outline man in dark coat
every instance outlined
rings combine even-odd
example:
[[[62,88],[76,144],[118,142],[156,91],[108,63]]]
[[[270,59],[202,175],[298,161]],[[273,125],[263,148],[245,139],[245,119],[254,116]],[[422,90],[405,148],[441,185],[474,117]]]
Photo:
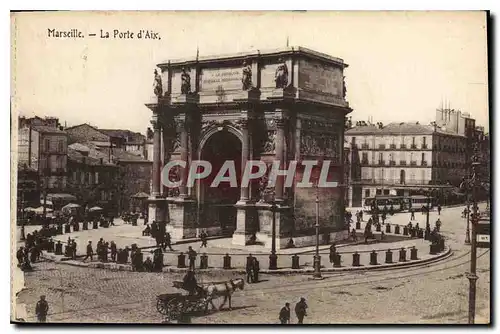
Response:
[[[200,235],[201,243],[201,244],[200,248],[205,247],[206,249],[207,245],[207,238],[208,236],[205,231],[202,231]]]
[[[194,271],[190,270],[189,270],[186,274],[183,279],[183,288],[188,291],[190,295],[194,295],[196,292],[198,288],[197,282]]]
[[[85,261],[90,257],[90,260],[93,261],[93,254],[92,241],[89,241],[87,246],[86,247],[86,257],[82,260]]]
[[[195,263],[197,255],[196,251],[193,250],[191,246],[189,246],[188,249],[189,266],[189,270],[195,270]]]
[[[46,317],[48,313],[49,307],[44,295],[42,295],[36,305],[35,312],[37,316],[38,322],[46,322]]]
[[[144,266],[144,271],[148,272],[152,272],[153,270],[153,262],[152,262],[150,257],[146,257],[148,258],[144,261],[143,268]]]
[[[165,245],[164,249],[165,251],[167,246],[168,247],[170,251],[174,251],[174,249],[172,247],[171,240],[171,236],[169,232],[166,232],[165,234],[164,247]]]
[[[110,247],[111,255],[111,260],[112,262],[116,262],[117,252],[117,247],[115,243],[113,242],[115,241],[111,241]]]
[[[16,257],[18,261],[18,266],[21,266],[23,262],[24,256],[24,247],[20,247],[16,253]]]
[[[290,304],[287,302],[284,307],[280,310],[279,319],[282,325],[283,324],[289,324],[290,322]]]
[[[303,324],[303,320],[306,315],[307,317],[307,309],[308,307],[306,303],[305,298],[301,298],[299,302],[296,304],[295,308],[295,312],[298,319],[298,324]]]

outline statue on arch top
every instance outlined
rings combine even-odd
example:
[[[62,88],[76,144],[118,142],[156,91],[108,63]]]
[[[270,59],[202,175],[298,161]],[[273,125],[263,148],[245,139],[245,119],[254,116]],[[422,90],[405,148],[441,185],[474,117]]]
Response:
[[[275,78],[276,88],[286,88],[288,85],[288,68],[285,61],[281,58],[279,60],[280,63],[277,68],[275,74]]]
[[[245,60],[243,63],[242,76],[242,89],[246,91],[252,88],[252,69],[250,64]]]
[[[345,99],[347,91],[345,80],[345,76],[343,76],[343,81],[342,85],[343,91],[343,98]]]
[[[191,91],[191,80],[189,72],[187,71],[185,67],[182,68],[181,81],[181,93],[184,94],[189,94]]]
[[[158,72],[156,68],[154,71],[154,92],[155,96],[160,97],[161,97],[163,92],[162,81],[161,75]]]

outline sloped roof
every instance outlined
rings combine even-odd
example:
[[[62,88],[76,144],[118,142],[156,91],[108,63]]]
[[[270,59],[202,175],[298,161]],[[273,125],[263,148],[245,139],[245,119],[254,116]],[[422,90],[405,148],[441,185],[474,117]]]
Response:
[[[381,129],[381,133],[386,134],[420,134],[422,135],[427,134],[431,134],[434,132],[434,128],[429,125],[424,125],[417,122],[412,123],[408,122],[393,122],[385,126]]]
[[[48,133],[65,135],[67,134],[66,132],[61,130],[58,128],[42,125],[33,125],[32,128],[34,130],[41,133]]]
[[[129,152],[122,150],[113,150],[112,154],[115,159],[119,161],[132,161],[141,162],[141,161],[145,162],[149,162],[149,160],[144,159],[142,156]]]
[[[381,132],[381,130],[375,125],[367,125],[363,126],[357,126],[350,129],[345,132],[346,135],[363,134],[376,134]]]
[[[111,137],[117,137],[126,139],[126,142],[130,144],[134,144],[135,143],[139,144],[144,142],[145,136],[140,133],[122,129],[99,129],[101,132]]]

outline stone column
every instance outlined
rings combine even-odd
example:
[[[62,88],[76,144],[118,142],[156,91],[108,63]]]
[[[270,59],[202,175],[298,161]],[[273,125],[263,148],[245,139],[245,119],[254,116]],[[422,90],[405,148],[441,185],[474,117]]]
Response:
[[[284,155],[285,135],[285,119],[275,119],[276,129],[276,143],[275,160],[280,162],[280,170],[283,170],[285,167]],[[284,176],[278,176],[276,180],[275,189],[275,202],[282,202],[283,198]]]
[[[153,142],[153,155],[152,178],[152,197],[159,197],[161,192],[161,128],[157,113],[152,116],[151,125],[152,123],[154,131]]]
[[[188,154],[188,134],[185,121],[183,120],[178,122],[180,134],[180,159],[186,162],[186,168],[180,168],[180,175],[181,185],[179,188],[180,198],[184,198],[188,197],[187,190],[187,185],[186,185],[189,167]]]
[[[242,151],[241,170],[242,176],[245,169],[245,167],[248,161],[250,150],[249,122],[248,119],[244,119],[239,123],[241,124],[242,138]],[[249,185],[244,186],[242,183],[240,197],[240,202],[246,202],[250,200],[249,191]]]

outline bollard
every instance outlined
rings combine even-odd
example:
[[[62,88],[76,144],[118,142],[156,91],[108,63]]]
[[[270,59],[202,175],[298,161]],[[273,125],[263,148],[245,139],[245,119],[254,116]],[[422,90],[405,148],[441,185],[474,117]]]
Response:
[[[403,248],[401,248],[399,254],[399,261],[401,262],[405,262],[406,260],[406,250]]]
[[[411,260],[418,260],[417,253],[418,250],[417,250],[415,246],[413,246],[410,251],[410,256]]]
[[[231,269],[231,258],[227,252],[226,254],[223,258],[223,269]]]
[[[336,267],[341,267],[341,255],[338,253],[337,252],[334,256],[334,262],[333,266]]]
[[[361,223],[360,222],[356,222],[356,230],[360,230],[361,228]]]
[[[385,233],[391,233],[391,226],[388,222],[386,225],[386,229]]]
[[[53,240],[49,240],[48,245],[48,249],[47,251],[51,253],[53,253],[54,252],[54,248],[55,244]]]
[[[400,227],[401,226],[397,225],[396,224],[394,233],[396,234],[400,234]]]
[[[93,229],[98,229],[98,222],[94,221],[93,224]]]
[[[178,261],[177,268],[185,268],[186,266],[185,261],[186,255],[181,252],[178,256]]]
[[[406,236],[408,235],[408,228],[409,227],[405,226],[403,228],[403,235]]]
[[[292,269],[300,269],[300,265],[299,262],[300,258],[299,257],[297,254],[294,254],[292,257]]]
[[[142,252],[138,252],[137,254],[136,252],[136,270],[139,271],[143,271],[143,262],[144,264],[143,258],[143,254]]]
[[[379,264],[377,262],[377,253],[374,249],[370,254],[370,265],[375,265]]]
[[[86,222],[83,222],[83,225],[82,230],[88,230],[88,222],[84,221]]]
[[[353,259],[352,266],[360,266],[360,254],[357,252],[356,251],[353,255]]]
[[[62,255],[62,246],[63,246],[61,242],[59,240],[55,246],[55,255]]]
[[[59,235],[63,234],[63,229],[62,225],[58,225],[57,227],[57,231],[56,234]]]
[[[439,241],[439,251],[442,252],[444,251],[445,247],[445,242],[444,238],[441,238]]]
[[[377,223],[376,226],[376,232],[381,232],[381,227],[380,223]]]
[[[386,252],[385,263],[390,263],[394,262],[392,260],[392,255],[393,255],[391,250],[389,248]]]
[[[424,230],[420,228],[418,232],[418,238],[419,238],[423,239],[424,237]]]
[[[411,231],[411,237],[414,238],[418,235],[416,235],[417,232],[415,228],[412,228]]]
[[[203,253],[200,257],[200,269],[207,269],[208,267],[208,255],[205,253]]]
[[[70,247],[66,245],[65,247],[64,245],[64,256],[69,257],[71,256],[70,250],[71,252],[71,247]]]
[[[64,233],[71,233],[71,226],[68,224],[67,223],[64,227]]]
[[[433,255],[437,254],[438,251],[437,250],[438,244],[432,243],[431,242],[430,249],[430,254]]]

